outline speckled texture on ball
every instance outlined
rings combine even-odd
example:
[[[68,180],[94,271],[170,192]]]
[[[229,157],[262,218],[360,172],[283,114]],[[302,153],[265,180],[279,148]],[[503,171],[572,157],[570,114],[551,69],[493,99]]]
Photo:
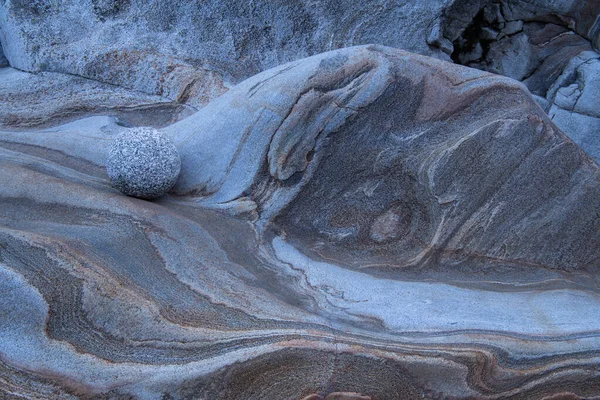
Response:
[[[181,162],[179,154],[172,140],[168,137],[153,128],[135,128],[117,135],[109,148],[106,166],[108,175],[116,188],[126,195],[147,199],[153,199],[166,194],[175,183],[180,172]]]

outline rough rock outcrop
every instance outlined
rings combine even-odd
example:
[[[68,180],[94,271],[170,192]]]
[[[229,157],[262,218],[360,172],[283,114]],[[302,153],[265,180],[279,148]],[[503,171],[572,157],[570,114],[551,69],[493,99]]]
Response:
[[[558,125],[594,158],[600,161],[598,129],[600,104],[595,102],[592,113],[574,111],[554,101],[554,95],[560,88],[572,94],[575,81],[580,92],[589,83],[574,72],[573,66],[583,58],[598,58],[600,45],[600,0],[445,0],[342,2],[336,0],[247,2],[234,0],[188,1],[96,0],[85,1],[73,0],[8,0],[0,3],[0,42],[13,67],[30,72],[48,71],[75,75],[165,98],[169,102],[199,108],[242,80],[276,65],[337,48],[368,43],[387,45],[497,73],[523,81]],[[0,54],[0,68],[4,60]]]
[[[600,72],[598,68],[600,56],[598,52],[600,36],[600,0],[580,1],[533,1],[507,0],[494,2],[457,0],[448,8],[432,32],[428,42],[447,51],[457,63],[511,77],[523,82],[538,99],[541,105],[554,121],[593,157],[600,162],[600,118],[600,102],[598,98],[591,99],[589,94],[597,92],[595,81]],[[588,92],[585,107],[575,106],[582,91]]]
[[[241,83],[190,117],[163,129],[176,141],[182,158],[182,175],[173,196],[153,203],[123,196],[111,188],[103,169],[108,140],[122,129],[109,118],[95,117],[45,131],[2,132],[0,143],[0,394],[29,398],[258,399],[586,398],[600,395],[600,328],[598,317],[600,167],[561,132],[533,101],[526,88],[514,80],[377,45],[335,51],[277,67]]]
[[[73,74],[154,94],[198,106],[219,95],[229,86],[264,70],[289,61],[337,48],[374,42],[428,54],[444,53],[436,49],[430,49],[422,37],[433,17],[439,14],[448,0],[441,1],[343,2],[333,0],[252,2],[233,0],[187,1],[105,0],[82,1],[76,0],[9,0],[0,3],[0,40],[5,46],[5,52],[13,67],[27,71],[49,71]]]

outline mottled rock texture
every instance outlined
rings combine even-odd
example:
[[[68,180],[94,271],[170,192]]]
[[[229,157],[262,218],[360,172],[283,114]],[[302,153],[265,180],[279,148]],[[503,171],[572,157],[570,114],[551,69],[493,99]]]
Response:
[[[499,399],[595,398],[600,395],[599,261],[600,257],[600,167],[558,129],[521,84],[511,79],[382,46],[362,46],[335,51],[277,67],[244,81],[191,116],[162,129],[176,142],[182,158],[182,174],[171,196],[152,203],[124,196],[112,188],[102,165],[110,139],[124,129],[113,118],[96,117],[41,131],[2,131],[0,142],[0,393],[6,398],[193,399]]]
[[[152,128],[135,128],[121,133],[114,138],[109,148],[106,163],[107,173],[113,184],[118,190],[127,195],[145,199],[153,199],[165,195],[173,186],[177,180],[180,171],[181,161],[177,150],[172,140],[163,134]]]

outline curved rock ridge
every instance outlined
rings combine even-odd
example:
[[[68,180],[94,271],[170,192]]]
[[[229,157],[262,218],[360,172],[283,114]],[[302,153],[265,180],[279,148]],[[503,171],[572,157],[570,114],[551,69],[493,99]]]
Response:
[[[504,75],[524,82],[558,126],[598,162],[600,158],[600,100],[595,95],[591,107],[575,107],[581,92],[596,93],[594,83],[600,71],[599,63],[587,61],[600,58],[600,4],[598,0],[442,0],[346,2],[334,0],[248,2],[233,0],[190,1],[94,0],[7,0],[0,3],[0,44],[13,67],[30,72],[46,71],[78,76],[140,92],[141,96],[160,96],[176,104],[200,108],[244,79],[280,64],[334,49],[369,43],[391,46]],[[59,117],[82,117],[79,109]],[[7,63],[0,54],[0,67]],[[101,112],[103,108],[99,107],[89,114]]]
[[[182,158],[182,176],[172,196],[152,202],[123,196],[110,186],[103,164],[110,139],[125,129],[112,117],[95,117],[44,130],[0,133],[0,398],[109,399],[415,399],[430,398],[495,399],[592,398],[600,395],[600,335],[598,283],[598,209],[599,167],[554,126],[520,82],[382,46],[360,46],[323,54],[272,69],[241,83],[193,115],[162,130],[174,138]]]
[[[261,222],[274,219],[277,226],[305,240],[320,253],[359,265],[379,260],[375,265],[421,270],[449,263],[458,268],[473,258],[492,269],[516,269],[586,270],[600,257],[597,185],[599,168],[551,122],[522,85],[513,80],[384,47],[368,46],[339,50],[288,64],[250,78],[189,118],[165,128],[181,149],[183,168],[174,193],[202,195],[202,202],[215,206],[256,212]],[[573,226],[574,219],[580,220],[583,226]]]

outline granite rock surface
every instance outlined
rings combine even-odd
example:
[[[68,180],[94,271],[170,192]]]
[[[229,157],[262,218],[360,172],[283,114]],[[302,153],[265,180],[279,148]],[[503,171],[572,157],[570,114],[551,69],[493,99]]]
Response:
[[[6,398],[193,399],[374,399],[471,398],[575,399],[600,397],[599,251],[600,247],[600,167],[554,124],[523,85],[512,79],[383,46],[363,46],[334,51],[279,66],[240,83],[192,115],[161,130],[175,141],[182,159],[182,174],[171,196],[152,202],[123,196],[111,187],[103,166],[110,140],[125,129],[112,117],[97,116],[42,130],[2,130],[0,141],[0,393]]]
[[[130,196],[146,199],[153,199],[163,196],[174,186],[180,172],[181,162],[178,152],[172,140],[163,134],[152,128],[135,128],[121,133],[114,138],[109,149],[106,163],[107,173],[116,188],[123,193]]]

